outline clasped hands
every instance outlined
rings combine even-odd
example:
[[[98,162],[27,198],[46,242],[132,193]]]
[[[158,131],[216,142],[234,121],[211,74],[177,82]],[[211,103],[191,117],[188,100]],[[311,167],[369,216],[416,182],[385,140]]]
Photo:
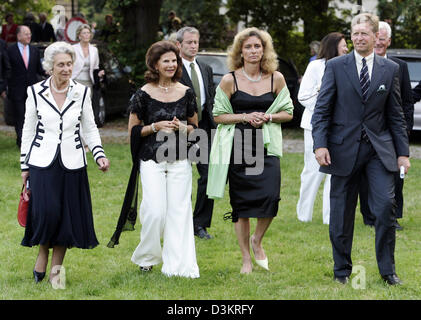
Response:
[[[185,124],[176,117],[174,116],[173,120],[171,121],[167,121],[165,120],[154,123],[154,126],[157,131],[163,130],[165,132],[172,132],[179,131],[184,134],[187,134],[187,125]]]
[[[250,123],[253,127],[258,128],[260,128],[263,124],[268,122],[271,121],[271,116],[272,115],[261,112],[254,112],[245,114],[244,112],[243,117],[243,121],[246,122]]]

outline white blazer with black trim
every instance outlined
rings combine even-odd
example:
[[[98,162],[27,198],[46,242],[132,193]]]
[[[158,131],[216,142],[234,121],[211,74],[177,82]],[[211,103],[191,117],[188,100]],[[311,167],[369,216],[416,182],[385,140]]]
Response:
[[[78,44],[73,45],[76,54],[76,58],[74,62],[72,75],[72,79],[76,79],[79,75],[83,68],[84,62],[84,57],[82,48],[79,42]],[[89,73],[92,83],[95,83],[94,79],[93,72],[95,69],[99,69],[99,60],[98,49],[94,46],[90,44],[89,45],[89,54],[90,68]]]
[[[98,129],[95,123],[92,109],[90,92],[88,88],[70,79],[70,85],[66,99],[61,110],[58,107],[50,90],[50,77],[48,79],[28,87],[26,105],[25,120],[22,133],[21,156],[21,169],[26,171],[30,167],[48,167],[56,158],[60,150],[61,161],[65,168],[71,170],[79,169],[87,165],[85,149],[82,143],[80,130],[83,129],[83,139],[91,151],[95,161],[105,156]]]

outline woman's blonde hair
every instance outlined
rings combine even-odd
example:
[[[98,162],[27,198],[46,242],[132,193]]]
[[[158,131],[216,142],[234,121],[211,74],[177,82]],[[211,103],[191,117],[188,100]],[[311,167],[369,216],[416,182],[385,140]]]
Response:
[[[76,38],[79,39],[79,36],[82,31],[82,30],[87,29],[91,32],[91,40],[92,38],[92,32],[91,27],[87,24],[82,24],[77,28],[76,33]]]
[[[228,50],[228,57],[227,62],[228,68],[232,71],[236,70],[240,68],[245,64],[241,55],[243,43],[250,37],[255,36],[261,40],[263,48],[263,54],[260,65],[262,72],[267,73],[272,73],[278,69],[278,64],[277,55],[273,47],[272,38],[268,32],[252,27],[243,30],[236,35],[234,39],[232,46]]]

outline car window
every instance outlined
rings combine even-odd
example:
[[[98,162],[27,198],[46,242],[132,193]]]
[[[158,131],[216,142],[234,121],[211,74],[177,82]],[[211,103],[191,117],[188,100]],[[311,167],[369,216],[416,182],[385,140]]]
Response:
[[[226,56],[214,56],[200,55],[202,56],[197,56],[197,59],[201,62],[203,62],[209,65],[212,69],[214,74],[223,75],[229,72],[228,68],[226,64]]]
[[[421,60],[415,59],[407,59],[406,61],[408,65],[408,69],[411,82],[417,82],[421,81]]]
[[[279,65],[278,70],[282,73],[285,78],[297,78],[297,76],[296,72],[292,66],[287,62],[282,59],[278,59]]]

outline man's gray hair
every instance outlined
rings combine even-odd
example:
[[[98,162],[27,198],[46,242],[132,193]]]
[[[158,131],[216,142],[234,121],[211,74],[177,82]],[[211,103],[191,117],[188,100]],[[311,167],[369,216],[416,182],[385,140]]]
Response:
[[[44,54],[44,59],[42,63],[42,65],[44,69],[47,73],[52,71],[54,64],[54,57],[58,54],[62,53],[70,55],[74,64],[76,57],[76,56],[74,48],[69,43],[61,41],[57,42],[55,42],[51,44],[45,49]]]
[[[392,31],[390,26],[387,22],[383,21],[380,21],[379,24],[379,30],[382,29],[386,30],[388,38],[391,38],[392,34]]]
[[[184,34],[185,32],[194,33],[198,34],[200,38],[200,34],[198,30],[194,27],[187,26],[178,30],[176,35],[177,41],[181,43],[182,42],[184,38]]]
[[[378,16],[368,13],[360,13],[352,19],[351,23],[351,27],[352,29],[355,25],[363,23],[367,23],[370,25],[373,32],[373,33],[377,33],[379,28],[379,20]]]

